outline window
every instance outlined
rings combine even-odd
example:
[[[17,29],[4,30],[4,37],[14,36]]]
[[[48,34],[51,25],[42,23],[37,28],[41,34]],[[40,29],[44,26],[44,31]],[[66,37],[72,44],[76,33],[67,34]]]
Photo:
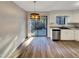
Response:
[[[67,16],[56,16],[56,23],[59,25],[65,25]]]

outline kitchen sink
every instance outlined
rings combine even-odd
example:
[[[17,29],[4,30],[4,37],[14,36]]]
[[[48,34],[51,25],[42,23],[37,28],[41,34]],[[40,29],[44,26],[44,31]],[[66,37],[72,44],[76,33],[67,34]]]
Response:
[[[70,29],[67,27],[58,27],[61,29]]]

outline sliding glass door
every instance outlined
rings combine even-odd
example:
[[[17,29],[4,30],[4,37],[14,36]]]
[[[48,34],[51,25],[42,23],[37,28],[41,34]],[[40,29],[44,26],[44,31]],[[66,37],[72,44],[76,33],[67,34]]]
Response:
[[[47,36],[47,16],[43,16],[39,19],[41,20],[31,20],[31,30],[32,36]]]

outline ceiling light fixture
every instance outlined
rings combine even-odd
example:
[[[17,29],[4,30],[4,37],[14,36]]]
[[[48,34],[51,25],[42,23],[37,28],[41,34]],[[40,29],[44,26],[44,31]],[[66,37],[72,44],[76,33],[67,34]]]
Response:
[[[34,13],[31,13],[30,16],[31,19],[38,20],[40,19],[40,15],[37,13],[36,12],[36,7],[35,9],[36,5],[35,7],[36,1],[34,1]]]

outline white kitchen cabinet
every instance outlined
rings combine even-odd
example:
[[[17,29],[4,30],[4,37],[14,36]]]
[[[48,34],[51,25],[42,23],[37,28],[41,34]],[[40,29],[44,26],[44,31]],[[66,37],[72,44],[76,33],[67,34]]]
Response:
[[[62,29],[61,32],[61,40],[74,40],[74,31],[69,29]]]
[[[74,30],[75,34],[75,40],[78,41],[79,41],[79,30]]]
[[[79,41],[79,30],[77,29],[72,29],[70,30],[66,29],[68,30],[64,29],[66,30],[61,30],[61,40],[74,40]]]

